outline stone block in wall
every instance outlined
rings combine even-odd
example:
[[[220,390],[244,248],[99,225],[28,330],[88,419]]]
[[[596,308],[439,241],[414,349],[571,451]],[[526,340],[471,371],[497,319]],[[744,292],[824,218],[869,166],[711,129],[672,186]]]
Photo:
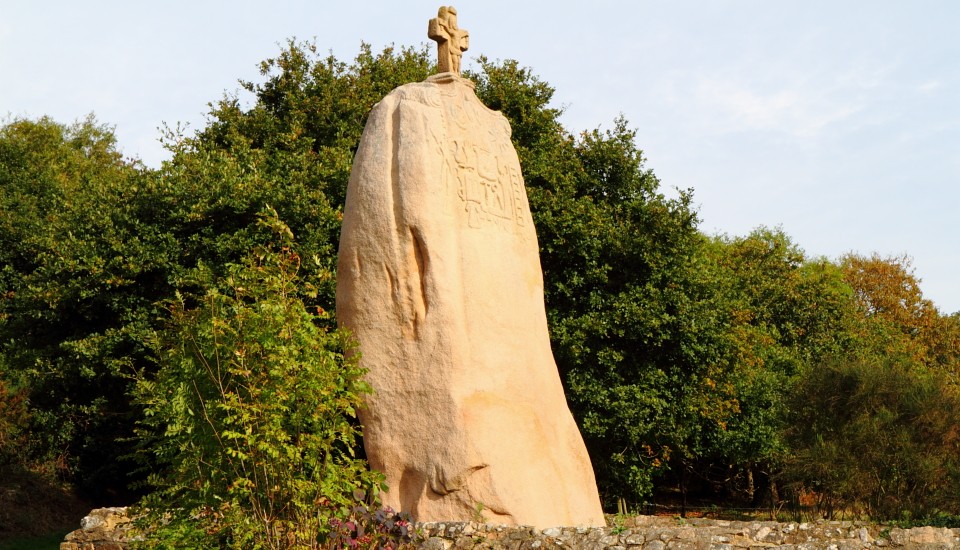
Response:
[[[126,550],[130,541],[130,531],[133,526],[126,507],[96,508],[81,520],[81,528],[68,534],[60,545],[60,550]]]

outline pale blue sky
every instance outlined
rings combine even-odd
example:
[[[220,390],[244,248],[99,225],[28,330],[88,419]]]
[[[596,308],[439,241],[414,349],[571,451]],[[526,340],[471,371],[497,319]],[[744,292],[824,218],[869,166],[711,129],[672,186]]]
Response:
[[[911,255],[924,292],[945,312],[960,311],[960,188],[960,2],[912,0],[831,1],[753,0],[540,2],[458,1],[460,25],[472,33],[466,65],[477,55],[516,59],[556,87],[555,104],[566,107],[564,121],[572,132],[609,125],[622,112],[638,131],[637,141],[666,188],[693,188],[706,232],[742,235],[759,225],[782,226],[808,254],[835,257],[847,252]],[[183,0],[148,2],[94,1],[5,2],[0,18],[0,116],[48,116],[67,123],[93,112],[101,122],[114,125],[123,151],[156,167],[166,156],[157,140],[161,123],[203,125],[207,104],[238,88],[237,79],[257,80],[257,63],[276,54],[287,37],[315,38],[319,47],[349,61],[364,40],[379,49],[388,44],[417,45],[426,42],[426,23],[440,4],[432,1],[266,2]]]

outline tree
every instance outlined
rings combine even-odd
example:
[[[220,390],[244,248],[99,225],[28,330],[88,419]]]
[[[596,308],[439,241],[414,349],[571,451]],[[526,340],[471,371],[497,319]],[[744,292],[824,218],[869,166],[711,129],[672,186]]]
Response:
[[[49,120],[12,122],[0,132],[0,249],[0,344],[3,348],[3,373],[16,390],[28,387],[35,451],[64,466],[61,474],[80,483],[97,501],[122,504],[133,498],[126,490],[133,465],[122,460],[131,452],[132,428],[141,411],[130,403],[132,378],[155,370],[158,358],[152,342],[165,314],[157,305],[179,292],[203,296],[200,280],[186,276],[200,263],[220,276],[257,246],[268,244],[256,229],[257,213],[269,204],[300,238],[298,249],[305,261],[300,276],[318,289],[316,295],[302,297],[310,306],[333,312],[335,280],[333,275],[343,199],[351,161],[368,111],[392,86],[425,76],[428,65],[424,52],[387,50],[375,57],[366,45],[352,65],[316,55],[316,47],[291,43],[278,57],[261,64],[266,83],[243,85],[256,96],[255,107],[244,111],[235,97],[227,97],[213,107],[209,125],[192,137],[170,129],[163,138],[175,156],[155,172],[119,155],[111,129],[97,124],[93,118],[69,128]],[[202,284],[224,280],[215,276]]]
[[[13,121],[0,129],[0,253],[3,267],[0,276],[0,341],[3,375],[14,388],[25,393],[29,404],[31,444],[24,452],[41,461],[59,465],[61,474],[69,478],[83,470],[82,485],[89,490],[122,488],[124,475],[116,457],[124,455],[123,439],[129,436],[133,412],[125,395],[126,379],[149,353],[146,344],[155,312],[150,294],[161,282],[156,275],[167,259],[152,235],[138,230],[138,221],[127,213],[126,205],[138,195],[145,171],[137,162],[121,158],[112,131],[91,118],[68,127],[47,119]]]
[[[714,270],[712,287],[717,296],[715,304],[722,316],[732,367],[730,376],[737,409],[725,423],[709,430],[696,475],[735,497],[745,498],[755,506],[770,499],[778,501],[775,480],[789,448],[782,434],[787,427],[791,389],[796,380],[825,357],[848,348],[852,339],[850,328],[855,314],[851,299],[852,294],[836,265],[823,259],[808,259],[800,248],[781,230],[760,227],[743,237],[716,237],[707,248],[708,263],[705,270]]]
[[[893,353],[903,353],[931,367],[940,367],[955,373],[960,362],[960,345],[956,336],[956,316],[946,316],[941,314],[930,300],[923,297],[919,280],[915,275],[908,256],[882,257],[876,254],[866,257],[850,254],[841,259],[845,279],[854,290],[856,303],[865,322],[860,332],[864,338],[873,339],[877,345],[885,345]]]
[[[954,381],[960,371],[960,316],[942,316],[919,293],[917,282],[905,261],[848,257],[839,264],[807,257],[782,231],[761,228],[742,238],[708,238],[700,232],[690,189],[668,198],[637,145],[635,133],[621,116],[609,129],[572,134],[560,124],[561,111],[550,106],[554,89],[514,61],[494,62],[482,57],[474,78],[480,99],[510,119],[539,238],[551,339],[571,407],[585,437],[607,507],[621,497],[635,503],[648,498],[656,484],[690,488],[700,480],[713,486],[761,471],[772,474],[783,455],[811,449],[807,438],[782,435],[801,404],[789,395],[814,389],[823,365],[887,355],[910,358]],[[318,53],[314,44],[289,42],[275,58],[261,63],[262,83],[241,83],[252,104],[230,94],[213,105],[207,125],[191,136],[169,129],[163,137],[174,158],[155,171],[118,155],[111,130],[90,120],[68,128],[48,120],[12,122],[0,129],[0,367],[9,395],[25,396],[35,453],[60,460],[76,478],[117,493],[127,484],[130,466],[115,459],[128,453],[131,430],[151,401],[131,402],[133,379],[164,381],[157,337],[171,314],[194,331],[213,323],[213,304],[234,304],[239,265],[250,269],[249,252],[274,247],[273,235],[261,229],[258,214],[270,207],[297,238],[296,253],[302,260],[290,298],[317,315],[309,322],[332,332],[336,261],[343,201],[350,167],[369,109],[396,85],[426,78],[432,64],[425,50],[387,48],[376,55],[365,45],[350,64]],[[8,433],[18,432],[19,421],[0,425]],[[181,308],[162,309],[179,295]]]
[[[648,168],[625,119],[618,119],[611,130],[586,132],[575,138],[557,121],[561,112],[548,106],[554,90],[513,61],[497,64],[481,58],[482,73],[469,75],[477,82],[477,95],[491,108],[502,111],[511,122],[514,144],[520,157],[540,244],[551,338],[572,409],[581,426],[607,507],[623,496],[635,502],[649,496],[656,473],[664,470],[672,458],[696,455],[698,434],[704,425],[723,421],[733,409],[724,378],[727,366],[716,353],[720,333],[704,329],[712,326],[713,312],[696,270],[702,241],[688,191],[671,200],[659,193],[660,182]]]
[[[596,427],[591,451],[601,471],[610,464],[609,488],[616,492],[625,475],[648,487],[653,461],[662,459],[671,447],[658,443],[653,434],[674,437],[674,427],[690,424],[679,418],[699,399],[698,412],[722,410],[725,405],[708,387],[684,382],[702,375],[701,357],[689,353],[677,361],[667,356],[685,348],[680,340],[685,332],[672,310],[688,307],[682,288],[673,286],[700,238],[688,193],[669,201],[657,192],[658,180],[643,166],[643,158],[625,121],[618,121],[613,131],[588,133],[576,140],[558,124],[559,112],[547,106],[553,90],[511,61],[498,64],[484,60],[475,78],[480,99],[510,118],[540,238],[554,341],[563,373],[570,381],[577,366],[585,373],[570,389],[575,411],[581,419],[589,412],[598,426],[606,409],[577,407],[578,398],[587,402],[591,386],[609,387],[607,382],[588,373],[597,357],[613,377],[624,357],[638,370],[621,374],[639,382],[625,384],[617,404],[647,418],[631,441],[630,465],[615,465],[608,460],[618,442],[605,443],[608,427]],[[223,203],[243,201],[247,214],[256,202],[246,198],[274,185],[282,186],[284,199],[269,203],[301,238],[304,256],[316,255],[325,267],[331,268],[339,231],[338,210],[343,198],[351,160],[368,110],[394,86],[426,77],[430,66],[424,51],[388,49],[374,57],[366,46],[352,65],[318,56],[313,45],[290,43],[281,55],[261,65],[266,83],[244,85],[255,97],[254,107],[244,110],[236,98],[225,98],[211,112],[211,123],[194,138],[174,140],[184,146],[169,168],[183,171],[184,185],[201,180],[203,172],[189,167],[195,158],[201,168],[221,157],[241,166],[256,165],[256,183]],[[657,358],[641,359],[646,339],[671,347]],[[662,404],[678,418],[673,427],[661,426],[652,418]],[[326,309],[332,302],[332,279],[321,284],[316,303]],[[285,201],[301,202],[314,210],[308,217],[298,210]],[[606,326],[605,311],[619,311],[615,326]],[[671,336],[660,337],[656,329],[671,322]],[[643,302],[654,304],[649,310],[636,306]],[[697,314],[710,315],[705,305]],[[632,333],[635,325],[644,335]],[[637,466],[635,474],[623,473]]]
[[[280,55],[259,64],[264,83],[243,82],[243,89],[254,96],[254,106],[244,111],[237,97],[226,97],[215,105],[210,114],[210,124],[191,139],[175,138],[182,144],[178,156],[197,154],[240,154],[233,151],[248,151],[256,156],[247,163],[255,164],[265,180],[284,188],[271,191],[285,199],[274,204],[283,219],[290,219],[292,229],[310,241],[302,244],[318,248],[319,255],[334,266],[340,227],[339,223],[351,166],[368,114],[374,105],[395,87],[408,82],[424,80],[429,73],[430,61],[425,50],[387,48],[375,56],[367,44],[361,45],[361,51],[350,65],[331,56],[320,57],[315,44],[290,41]],[[325,299],[332,310],[333,288],[324,290]]]
[[[815,492],[827,514],[850,508],[865,510],[874,519],[925,518],[937,512],[957,514],[960,509],[960,393],[942,374],[919,363],[909,356],[880,349],[856,352],[836,357],[812,370],[800,381],[792,403],[789,434],[794,454],[787,464],[787,475]]]
[[[314,43],[298,43],[290,40],[280,54],[259,64],[263,83],[241,82],[244,91],[253,95],[253,106],[245,110],[238,96],[228,96],[213,104],[208,125],[191,137],[170,130],[165,137],[175,156],[161,171],[158,184],[163,186],[161,200],[153,199],[156,225],[178,228],[174,238],[185,245],[182,263],[189,266],[201,258],[212,266],[237,261],[255,242],[247,236],[258,211],[269,204],[299,237],[302,255],[318,261],[305,264],[303,276],[318,286],[318,295],[307,302],[334,311],[335,269],[343,204],[352,161],[368,114],[373,105],[397,85],[426,78],[430,65],[425,50],[386,48],[376,56],[365,43],[352,64],[319,54]]]
[[[942,316],[922,294],[907,257],[865,257],[849,254],[837,265],[850,292],[848,321],[837,333],[843,335],[844,344],[817,356],[799,373],[790,402],[788,422],[785,433],[791,449],[790,458],[785,462],[786,478],[815,493],[827,515],[844,508],[860,509],[878,519],[893,519],[905,514],[921,519],[938,511],[956,514],[960,507],[956,497],[960,483],[960,469],[956,460],[960,430],[960,392],[956,377],[958,346],[955,317]]]

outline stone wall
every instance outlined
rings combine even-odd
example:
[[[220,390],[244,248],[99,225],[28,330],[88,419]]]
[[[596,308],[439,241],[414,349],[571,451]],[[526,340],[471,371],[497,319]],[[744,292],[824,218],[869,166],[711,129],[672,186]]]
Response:
[[[713,549],[720,550],[776,548],[782,550],[847,550],[877,548],[942,549],[960,548],[960,529],[924,527],[909,529],[892,528],[856,522],[821,521],[804,523],[753,522],[674,518],[655,516],[639,516],[628,520],[622,526],[602,528],[551,528],[540,530],[529,527],[516,527],[468,522],[422,523],[418,528],[423,537],[417,548],[425,550],[468,549],[496,549],[527,550],[557,548],[594,550],[686,550]],[[82,520],[80,529],[68,535],[59,550],[126,550],[128,546],[126,508],[96,509]]]
[[[722,550],[773,548],[783,549],[822,549],[839,550],[873,548],[960,548],[960,529],[915,528],[907,530],[853,522],[833,522],[821,521],[809,523],[748,522],[699,519],[687,520],[654,516],[640,516],[629,520],[629,526],[600,528],[552,528],[541,530],[472,523],[440,523],[420,524],[425,540],[419,548],[434,550],[469,548],[476,549],[536,549],[561,548],[619,550],[676,550],[713,549]]]
[[[81,520],[79,529],[68,534],[60,545],[60,550],[126,550],[129,546],[128,532],[131,526],[131,519],[127,514],[127,507],[94,509]]]

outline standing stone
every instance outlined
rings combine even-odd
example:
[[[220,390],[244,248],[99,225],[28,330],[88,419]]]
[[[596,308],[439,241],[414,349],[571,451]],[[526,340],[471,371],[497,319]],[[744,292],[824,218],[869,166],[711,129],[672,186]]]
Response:
[[[357,152],[348,188],[339,253],[337,297],[337,318],[358,339],[362,365],[374,390],[360,412],[366,452],[372,467],[384,473],[389,487],[383,503],[412,514],[419,521],[483,520],[541,527],[604,524],[593,471],[581,437],[567,405],[549,343],[537,240],[509,124],[500,113],[487,109],[475,95],[472,82],[449,72],[395,89],[372,109]]]

